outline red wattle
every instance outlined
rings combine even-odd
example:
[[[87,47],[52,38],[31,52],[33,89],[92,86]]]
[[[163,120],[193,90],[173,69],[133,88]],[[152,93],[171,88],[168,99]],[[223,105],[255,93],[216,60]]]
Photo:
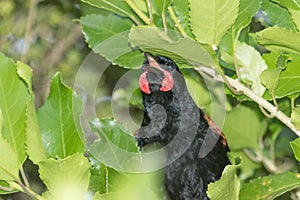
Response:
[[[147,79],[147,77],[146,77],[148,72],[146,71],[144,72],[140,75],[139,82],[139,86],[141,90],[142,91],[147,94],[150,94],[151,92],[149,87],[149,83]]]
[[[174,79],[170,72],[169,72],[165,70],[161,69],[164,75],[164,78],[162,82],[162,86],[161,86],[160,90],[166,92],[166,91],[170,91],[173,88],[174,84]]]

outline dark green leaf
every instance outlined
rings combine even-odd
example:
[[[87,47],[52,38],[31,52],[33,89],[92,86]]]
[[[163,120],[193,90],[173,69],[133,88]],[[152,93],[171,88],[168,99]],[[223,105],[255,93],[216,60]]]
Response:
[[[265,199],[272,199],[300,186],[300,174],[296,173],[286,172],[288,173],[285,173],[273,175],[262,177],[255,179],[252,180],[248,183],[243,186],[240,193],[240,200],[251,200],[258,199],[256,200]]]
[[[105,194],[113,192],[118,191],[120,182],[120,179],[124,178],[124,174],[116,171],[113,169],[108,167],[101,163],[98,165],[94,166],[91,170],[90,184],[90,188],[95,192],[99,192],[101,194]]]
[[[246,148],[260,149],[258,141],[259,137],[265,132],[266,128],[266,122],[261,120],[257,115],[255,111],[249,108],[239,105],[234,108],[231,112],[227,113],[225,123],[223,129],[224,133],[227,137],[230,149],[234,150],[238,150]]]
[[[276,3],[274,3],[268,0],[263,0],[262,3],[261,8],[264,13],[268,19],[269,21],[270,19],[271,24],[275,26],[275,25],[286,29],[295,31],[296,29],[292,19],[291,15],[287,9],[283,7],[282,7]]]
[[[140,68],[143,61],[144,57],[139,50],[135,50],[131,48],[128,42],[128,35],[129,31],[133,24],[129,19],[125,19],[114,15],[103,16],[99,15],[88,15],[90,16],[82,17],[80,20],[85,38],[90,48],[92,48],[94,52],[98,53],[114,64],[130,68]]]
[[[179,22],[183,28],[185,32],[188,36],[192,38],[194,37],[192,33],[191,29],[189,25],[189,7],[188,0],[173,0],[173,7],[177,18]]]
[[[213,0],[209,1],[203,0],[189,0],[190,8],[190,25],[193,33],[198,41],[202,43],[206,43],[212,46],[218,46],[222,38],[226,32],[233,24],[238,15],[239,5],[239,0]]]
[[[174,41],[170,38],[161,30],[157,28],[149,27],[133,27],[129,35],[129,40],[133,46],[138,47],[144,51],[166,56],[172,59],[177,63],[187,63],[191,68],[191,64],[199,65],[201,64],[212,67],[216,65],[214,61],[215,55],[209,47],[205,45],[201,45],[193,40],[189,38],[182,38],[176,41]]]
[[[64,158],[78,152],[85,152],[85,141],[83,133],[80,126],[80,121],[79,116],[82,110],[82,106],[79,97],[74,93],[73,93],[72,89],[65,85],[61,81],[61,77],[58,72],[52,79],[51,83],[50,92],[49,96],[46,102],[38,111],[38,120],[42,136],[44,146],[46,153],[47,158],[57,158],[55,157]]]
[[[95,132],[99,135],[99,140],[95,141],[91,146],[89,151],[90,157],[93,161],[93,163],[103,163],[108,166],[118,170],[123,170],[133,163],[136,159],[135,155],[139,155],[138,153],[139,151],[137,147],[136,141],[132,134],[121,124],[116,122],[112,119],[96,119],[90,122],[91,129]]]
[[[165,13],[169,5],[171,4],[172,0],[154,0],[155,5],[157,9],[160,14]]]

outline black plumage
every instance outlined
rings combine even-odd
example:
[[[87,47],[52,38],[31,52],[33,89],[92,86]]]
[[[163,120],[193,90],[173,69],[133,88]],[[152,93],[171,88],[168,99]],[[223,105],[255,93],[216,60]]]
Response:
[[[165,188],[171,200],[186,200],[201,199],[205,200],[209,199],[206,193],[208,184],[219,179],[225,166],[231,163],[227,156],[228,149],[225,137],[220,130],[201,109],[197,107],[189,93],[186,86],[185,81],[176,64],[171,60],[162,56],[153,57],[146,53],[147,58],[143,65],[143,73],[140,78],[140,87],[142,91],[144,111],[144,118],[140,129],[137,135],[137,141],[140,148],[152,143],[158,144],[165,148],[167,153],[167,161],[168,165],[165,168]]]

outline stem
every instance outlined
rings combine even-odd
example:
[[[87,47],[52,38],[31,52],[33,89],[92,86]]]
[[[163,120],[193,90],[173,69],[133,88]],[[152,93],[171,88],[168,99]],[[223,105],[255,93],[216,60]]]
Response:
[[[290,118],[286,116],[283,112],[279,110],[273,105],[263,98],[259,96],[252,91],[236,80],[224,75],[229,85],[237,91],[241,91],[242,93],[251,99],[266,110],[272,115],[278,119],[288,127],[296,134],[300,137],[300,130],[297,129],[291,122]],[[214,79],[223,82],[225,82],[221,75],[215,76],[214,72],[213,74],[208,74],[214,77]],[[197,67],[196,70],[209,72],[209,70],[203,70],[204,67]]]
[[[29,188],[30,187],[29,182],[26,176],[22,165],[20,168],[20,173],[23,180],[25,184],[25,186]]]
[[[167,30],[166,17],[164,13],[162,13],[162,21],[164,29],[164,33],[167,34]]]
[[[171,6],[169,6],[168,9],[169,13],[171,18],[175,24],[175,25],[183,37],[187,37],[187,36],[183,28],[179,22],[179,21],[174,12]]]
[[[14,190],[13,188],[9,187],[1,186],[0,184],[0,190],[8,192],[10,192]]]
[[[153,15],[152,11],[151,4],[150,0],[146,0],[147,4],[148,11],[149,15],[149,24],[152,25],[153,23]]]
[[[135,13],[142,19],[144,23],[149,25],[150,24],[150,20],[148,18],[135,4],[132,0],[125,0],[126,2]]]

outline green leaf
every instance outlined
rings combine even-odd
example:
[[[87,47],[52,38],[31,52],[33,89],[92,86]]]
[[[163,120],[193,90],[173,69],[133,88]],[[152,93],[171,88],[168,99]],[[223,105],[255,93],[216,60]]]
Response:
[[[189,0],[190,8],[190,25],[193,33],[198,41],[202,43],[206,43],[212,46],[218,46],[222,38],[226,32],[233,24],[238,15],[239,5],[239,0],[214,0],[210,1],[200,0]]]
[[[2,112],[3,117],[3,121],[2,125],[3,129],[2,134],[3,138],[7,140],[7,142],[11,144],[13,149],[19,155],[17,157],[19,165],[22,165],[26,158],[25,149],[25,114],[27,103],[29,99],[30,95],[23,81],[19,77],[17,73],[16,64],[10,59],[6,57],[2,54],[0,54],[0,108]]]
[[[296,173],[286,172],[288,173],[285,173],[273,175],[262,177],[256,179],[252,179],[249,183],[243,185],[243,186],[240,193],[240,200],[244,200],[265,199],[273,199],[291,190],[300,186],[300,174]]]
[[[108,167],[101,163],[98,165],[94,166],[91,170],[90,184],[90,188],[95,192],[99,192],[101,194],[105,194],[117,191],[121,188],[119,188],[120,183],[120,179],[124,178],[124,174],[116,171],[113,169]]]
[[[46,153],[47,158],[64,158],[77,152],[85,152],[85,141],[83,133],[80,126],[80,116],[82,109],[81,101],[77,95],[73,93],[72,89],[65,85],[61,81],[61,77],[59,73],[58,73],[53,76],[51,83],[50,93],[48,98],[46,102],[38,111],[38,116],[39,126],[41,131],[43,142]]]
[[[247,1],[249,0],[240,0],[240,2],[238,16],[235,22],[228,32],[226,33],[221,42],[220,46],[222,57],[225,61],[229,63],[233,63],[233,58],[232,58],[237,41],[241,31],[244,28],[250,23],[252,18],[257,12],[259,8],[260,4],[259,0]]]
[[[164,195],[162,190],[163,186],[161,181],[160,180],[160,179],[163,175],[160,173],[155,172],[157,173],[134,174],[130,174],[129,176],[123,176],[125,177],[119,179],[118,190],[119,191],[111,193],[105,194],[101,194],[97,193],[93,198],[93,200],[142,200],[140,199],[147,200],[156,200],[167,199]]]
[[[272,0],[272,1],[277,3],[284,7],[291,8],[291,9],[300,10],[300,1],[298,0]]]
[[[190,27],[189,24],[189,7],[188,0],[173,0],[173,4],[172,4],[177,18],[182,27],[187,35],[192,38],[194,37]]]
[[[44,194],[48,200],[64,200],[68,199],[77,200],[82,200],[87,192],[89,184],[90,174],[90,164],[87,159],[81,154],[78,153],[73,155],[66,158],[57,160],[53,159],[44,160],[39,163],[39,169],[40,177],[47,187],[48,191]]]
[[[291,142],[290,143],[291,146],[295,157],[299,162],[300,160],[300,138],[298,138],[296,139]]]
[[[292,109],[291,120],[291,121],[299,131],[300,129],[300,106],[297,107]]]
[[[26,152],[31,160],[36,164],[37,164],[42,160],[46,159],[46,155],[42,140],[37,118],[34,100],[34,94],[32,88],[32,71],[30,67],[23,63],[19,62],[17,62],[17,71],[20,78],[22,78],[27,85],[27,88],[31,95],[30,101],[27,103],[26,116],[26,130],[25,128],[26,134]]]
[[[257,150],[260,149],[258,141],[259,137],[265,132],[266,128],[266,122],[261,120],[253,109],[243,106],[239,105],[234,108],[231,112],[227,113],[225,123],[223,129],[224,134],[225,134],[229,144],[231,150],[238,150],[246,148],[252,148]]]
[[[263,31],[256,33],[256,38],[258,42],[262,45],[263,45],[268,49],[272,51],[279,52],[284,52],[282,53],[288,52],[298,54],[300,54],[300,33],[298,32],[291,31],[278,27],[273,27],[265,29]]]
[[[260,77],[262,72],[266,69],[268,68],[265,62],[257,51],[252,47],[246,44],[239,43],[236,47],[235,51],[235,55],[238,63],[239,65],[239,72],[241,76],[242,81],[250,85],[251,85],[251,90],[255,92],[257,95],[262,96],[265,90],[265,88],[261,83]]]
[[[1,151],[0,158],[1,162],[0,163],[0,180],[11,181],[17,180],[19,176],[19,168],[18,155],[13,148],[11,144],[8,143],[5,139],[0,136],[0,153]]]
[[[85,38],[90,48],[92,48],[94,52],[98,53],[114,64],[125,67],[132,68],[140,68],[144,60],[144,57],[139,50],[135,50],[131,48],[128,42],[128,35],[129,31],[133,24],[129,19],[125,19],[114,15],[103,16],[99,15],[91,15],[84,17],[80,18],[80,20]]]
[[[171,58],[177,63],[184,63],[190,66],[191,68],[191,64],[198,65],[202,64],[208,66],[213,67],[216,65],[214,61],[215,57],[215,53],[209,47],[205,45],[201,45],[193,40],[189,38],[182,38],[176,41],[174,41],[170,38],[161,30],[157,28],[149,27],[144,27],[140,26],[138,27],[133,27],[130,32],[129,36],[129,40],[134,47],[138,47],[144,51],[165,56]]]
[[[291,12],[292,18],[299,32],[300,28],[300,10],[297,10],[289,9],[290,14]]]
[[[298,55],[296,55],[290,54],[291,61],[287,63],[287,65],[286,69],[281,72],[279,79],[278,85],[275,91],[275,96],[278,98],[282,98],[282,97],[297,93],[299,93],[300,91],[300,70],[299,66],[300,60],[300,56]]]
[[[154,3],[157,9],[160,14],[165,13],[165,11],[166,11],[168,7],[171,3],[173,0],[154,0]]]
[[[272,53],[263,55],[264,60],[268,63],[268,65],[269,69],[263,71],[261,75],[261,81],[264,86],[266,86],[266,87],[273,98],[275,98],[275,91],[278,85],[280,77],[281,71],[285,69],[286,68],[288,64],[292,59],[290,56],[285,54],[279,55],[276,53]]]
[[[263,12],[271,23],[271,24],[275,26],[275,25],[286,29],[295,31],[295,29],[296,29],[292,19],[291,15],[287,9],[283,7],[282,7],[276,3],[271,2],[273,1],[265,0],[267,1],[262,1],[261,8]]]
[[[222,174],[221,178],[217,181],[208,185],[208,189],[207,193],[209,198],[212,200],[238,200],[239,194],[239,182],[238,178],[236,174],[237,173],[237,169],[239,165],[227,165],[222,173]]]
[[[115,0],[81,0],[81,1],[89,4],[96,7],[105,9],[115,13],[122,16],[129,16],[133,14],[131,9],[125,1]]]
[[[90,125],[93,131],[99,135],[99,140],[95,141],[90,147],[89,153],[90,157],[93,161],[93,163],[103,163],[108,166],[115,169],[120,170],[129,166],[134,158],[133,154],[139,155],[138,153],[139,151],[137,147],[136,141],[132,134],[121,124],[116,122],[112,119],[96,119],[92,121],[91,120]]]

